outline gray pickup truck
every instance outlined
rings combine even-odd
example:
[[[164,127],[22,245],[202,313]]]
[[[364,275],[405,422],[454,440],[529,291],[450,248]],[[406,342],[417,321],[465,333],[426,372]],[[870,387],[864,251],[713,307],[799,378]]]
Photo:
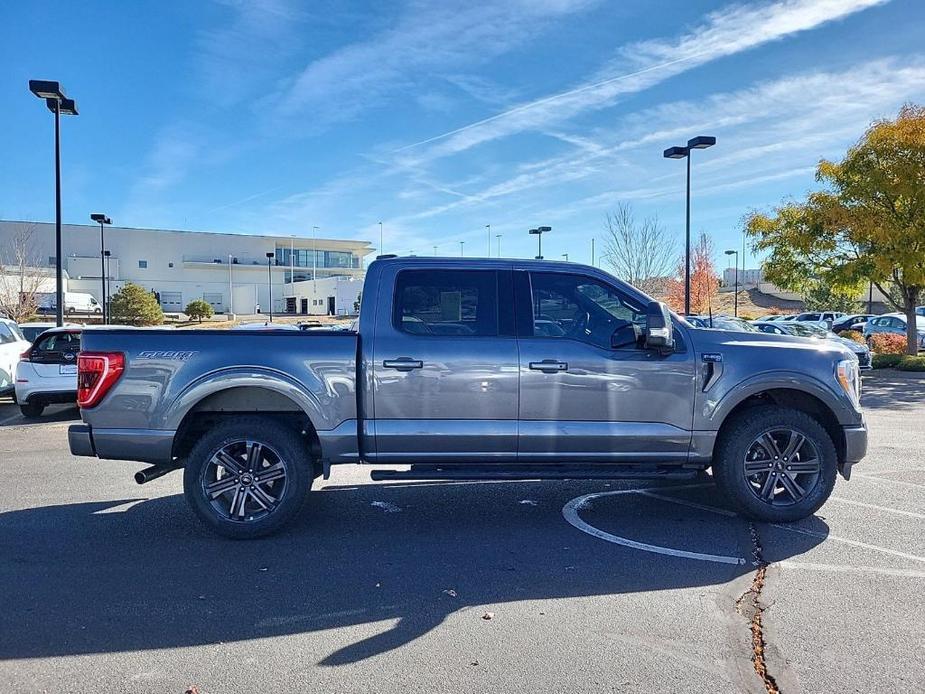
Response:
[[[696,328],[637,290],[597,268],[571,263],[537,261],[382,257],[369,265],[357,331],[182,331],[115,329],[86,332],[79,361],[79,401],[83,423],[69,427],[72,454],[151,463],[134,476],[139,484],[182,467],[185,496],[197,516],[211,529],[231,537],[256,537],[277,530],[298,513],[314,481],[337,464],[410,465],[410,469],[373,469],[372,479],[671,479],[692,477],[711,467],[714,479],[729,504],[750,518],[776,522],[794,521],[816,512],[831,494],[839,470],[844,478],[866,452],[867,430],[859,404],[860,385],[857,358],[840,344],[794,337]]]

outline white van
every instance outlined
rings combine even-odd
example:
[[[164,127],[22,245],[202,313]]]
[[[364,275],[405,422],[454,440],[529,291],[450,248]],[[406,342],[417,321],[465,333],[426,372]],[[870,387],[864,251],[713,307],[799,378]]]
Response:
[[[8,319],[0,318],[0,395],[4,395],[13,390],[16,365],[18,364],[21,354],[31,345],[24,337],[16,323]]]
[[[102,307],[90,293],[78,292],[64,292],[65,314],[79,313],[90,314],[102,314]],[[54,312],[56,305],[56,296],[52,293],[47,293],[40,296],[38,300],[39,307],[42,312]]]

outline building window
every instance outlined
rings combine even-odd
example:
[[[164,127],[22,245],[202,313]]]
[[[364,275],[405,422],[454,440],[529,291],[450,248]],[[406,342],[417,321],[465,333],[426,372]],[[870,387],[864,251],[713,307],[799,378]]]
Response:
[[[142,269],[148,268],[147,267],[147,261],[145,260],[139,260],[138,263],[138,267]]]
[[[48,260],[48,264],[51,266],[55,266],[56,264],[56,257],[54,256],[49,256]]]
[[[173,262],[169,262],[168,265],[169,268],[173,268],[174,267],[174,263]]]

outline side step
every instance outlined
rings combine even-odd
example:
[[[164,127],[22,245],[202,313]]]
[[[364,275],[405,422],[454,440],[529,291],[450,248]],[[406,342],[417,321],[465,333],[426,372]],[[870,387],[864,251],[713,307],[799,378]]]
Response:
[[[579,480],[669,479],[676,480],[692,479],[699,473],[700,469],[685,468],[678,465],[643,465],[553,466],[515,467],[502,465],[492,466],[422,466],[412,465],[410,470],[397,470],[375,469],[371,471],[371,480],[376,481],[405,480]]]

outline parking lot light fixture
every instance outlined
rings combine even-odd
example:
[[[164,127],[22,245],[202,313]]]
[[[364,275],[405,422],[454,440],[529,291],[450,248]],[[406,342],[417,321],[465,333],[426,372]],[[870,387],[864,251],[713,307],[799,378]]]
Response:
[[[61,184],[60,161],[60,115],[78,115],[75,101],[66,97],[59,82],[46,80],[29,80],[29,89],[37,97],[43,99],[50,111],[54,114],[55,131],[56,231],[55,247],[56,251],[56,324],[59,328],[63,324],[64,298],[61,217]]]
[[[737,317],[738,297],[738,266],[739,254],[738,250],[726,250],[724,255],[735,255],[734,286],[734,316]]]
[[[529,230],[529,234],[533,235],[537,235],[538,241],[538,251],[536,259],[541,260],[543,259],[542,250],[542,235],[551,231],[551,226],[540,226],[536,228]]]
[[[103,324],[107,324],[106,284],[105,257],[105,248],[104,225],[112,225],[111,219],[103,213],[92,213],[90,216],[91,220],[99,224],[100,228],[101,267],[102,301],[102,320]]]
[[[686,219],[685,242],[685,300],[684,311],[685,315],[690,315],[690,205],[691,153],[692,149],[703,149],[716,145],[716,138],[712,136],[706,136],[702,135],[689,139],[686,146],[673,146],[663,151],[663,157],[671,159],[686,159],[687,174],[686,179]]]
[[[273,321],[272,276],[272,260],[275,254],[271,251],[266,252],[268,275],[268,302],[269,322],[272,323]]]

